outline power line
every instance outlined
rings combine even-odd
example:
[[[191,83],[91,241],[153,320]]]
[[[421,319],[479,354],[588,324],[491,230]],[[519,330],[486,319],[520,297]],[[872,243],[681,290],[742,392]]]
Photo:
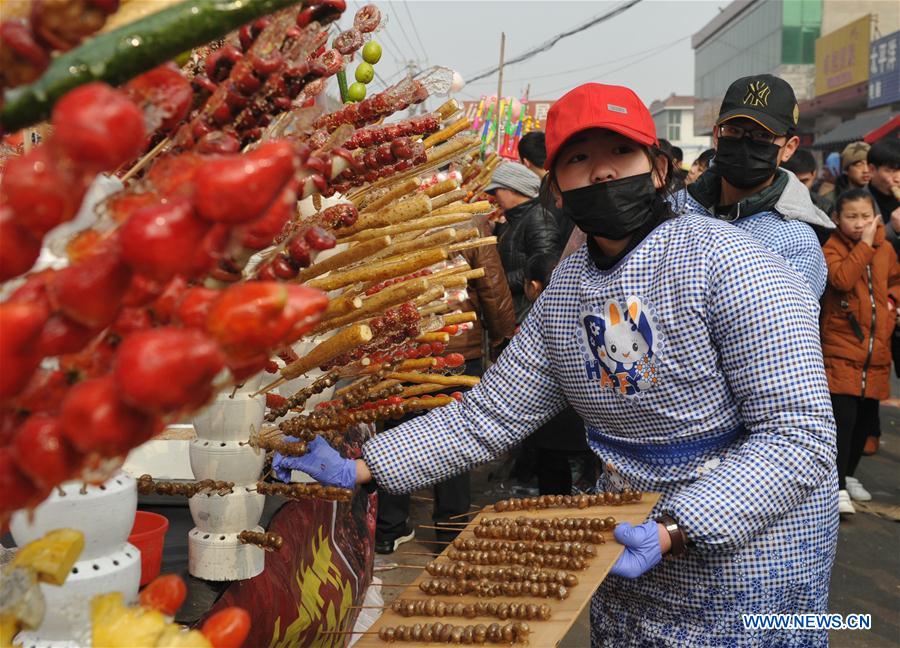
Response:
[[[408,35],[402,22],[399,17],[399,15],[395,9],[392,13],[394,18],[394,22],[398,25],[401,33],[403,37],[406,41],[409,47],[409,51],[412,56],[418,59],[419,57],[414,45]]]
[[[506,61],[504,66],[507,66],[524,61],[552,48],[556,43],[565,38],[578,33],[612,18],[622,13],[643,0],[630,0],[622,5],[613,9],[606,13],[596,17],[585,23],[574,28],[556,35],[538,46]],[[472,76],[469,81],[470,83],[492,75],[500,69],[498,65],[486,71]]]
[[[408,3],[407,0],[403,0],[403,4],[410,22],[413,32],[423,54],[424,60],[427,66],[428,60],[427,51],[422,42]]]
[[[655,52],[662,47],[670,47],[689,38],[691,34],[686,35],[664,45],[660,45],[614,59],[607,60],[602,63],[545,74],[516,78],[504,79],[504,82],[534,81],[538,79],[556,77],[572,73],[596,69],[607,66],[611,64],[626,60],[651,52]],[[474,84],[475,85],[489,83],[493,83],[493,81],[481,81]],[[467,85],[474,85],[468,82]]]
[[[397,52],[402,55],[405,49],[399,46],[393,38],[389,30],[385,28],[381,30],[381,31],[391,44],[393,49]],[[392,54],[392,56],[397,64],[401,66],[405,65],[406,61],[408,57],[399,56],[399,57]]]
[[[661,53],[670,46],[668,45],[664,45],[657,48],[646,55],[636,60],[614,69],[602,72],[605,75],[610,75],[646,60]],[[562,90],[572,88],[571,84],[567,84],[567,85],[552,89],[553,90],[543,91],[545,94],[552,94]]]

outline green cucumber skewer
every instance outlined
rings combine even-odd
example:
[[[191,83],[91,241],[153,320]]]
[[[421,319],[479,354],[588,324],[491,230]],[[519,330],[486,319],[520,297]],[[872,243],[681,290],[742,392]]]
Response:
[[[8,90],[4,96],[4,104],[0,112],[0,126],[9,133],[49,118],[54,103],[69,90],[92,81],[103,81],[115,86],[123,83],[187,50],[208,43],[257,18],[299,3],[302,0],[187,0],[169,8],[95,37],[76,48],[56,58],[47,69],[42,77],[33,83]]]

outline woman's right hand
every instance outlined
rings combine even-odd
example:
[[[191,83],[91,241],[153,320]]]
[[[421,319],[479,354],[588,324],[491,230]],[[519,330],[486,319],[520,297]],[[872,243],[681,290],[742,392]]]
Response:
[[[309,445],[308,454],[300,456],[283,455],[276,452],[272,465],[277,479],[286,482],[291,482],[291,471],[296,469],[307,473],[322,485],[353,489],[357,482],[357,461],[350,459],[344,458],[321,437],[317,436]],[[290,437],[286,437],[287,440],[297,440]]]
[[[870,246],[872,246],[874,242],[875,235],[877,230],[878,220],[876,216],[868,225],[866,225],[862,232],[861,240]]]

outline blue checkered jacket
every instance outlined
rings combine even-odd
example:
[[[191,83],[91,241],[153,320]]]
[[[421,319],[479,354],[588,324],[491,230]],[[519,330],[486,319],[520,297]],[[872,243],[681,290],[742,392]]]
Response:
[[[816,299],[785,263],[737,228],[706,216],[687,215],[664,222],[612,270],[598,271],[584,247],[563,262],[508,349],[461,402],[448,405],[375,437],[364,446],[363,456],[379,485],[391,492],[405,492],[434,484],[503,454],[570,403],[586,423],[589,444],[606,466],[605,486],[630,486],[663,494],[653,514],[670,513],[684,529],[694,548],[681,558],[663,562],[635,581],[609,576],[594,597],[592,630],[595,645],[766,646],[774,637],[742,629],[740,612],[825,612],[837,532],[835,430],[819,342]],[[825,634],[798,634],[796,645],[817,645]]]
[[[827,215],[812,204],[807,188],[789,171],[779,169],[779,173],[788,175],[788,182],[775,209],[737,218],[731,223],[757,239],[764,248],[782,257],[803,277],[817,299],[823,295],[827,280],[827,268],[818,238],[810,225],[814,224],[826,229],[834,227]],[[677,213],[700,213],[714,216],[713,212],[695,199],[688,191],[682,189],[670,201]]]

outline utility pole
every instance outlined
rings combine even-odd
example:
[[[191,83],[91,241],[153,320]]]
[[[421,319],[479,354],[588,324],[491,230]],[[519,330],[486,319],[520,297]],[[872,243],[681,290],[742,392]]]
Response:
[[[501,122],[500,115],[500,106],[502,94],[503,72],[504,64],[505,42],[505,32],[501,32],[501,39],[499,66],[498,87],[496,101],[495,118],[496,132],[495,150],[499,156],[500,146],[500,126]]]

